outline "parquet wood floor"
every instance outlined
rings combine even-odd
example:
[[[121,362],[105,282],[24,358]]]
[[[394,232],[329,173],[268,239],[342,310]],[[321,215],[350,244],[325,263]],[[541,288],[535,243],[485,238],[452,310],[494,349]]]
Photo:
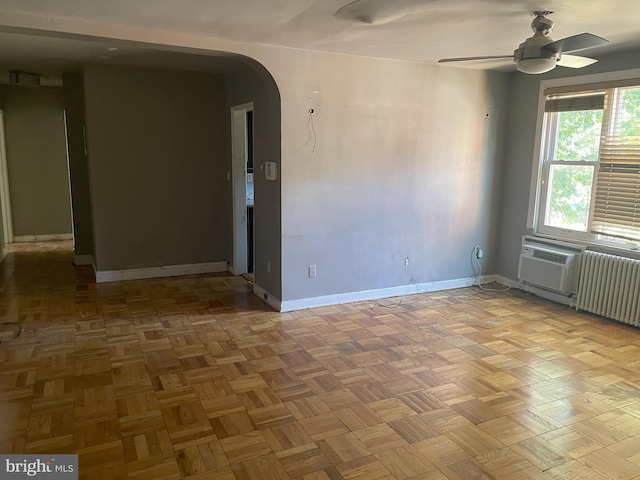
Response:
[[[518,292],[496,293],[470,288],[372,302],[312,309],[285,314],[276,313],[254,296],[245,280],[227,275],[205,275],[96,285],[90,267],[73,267],[69,242],[13,246],[0,268],[0,321],[24,323],[24,333],[15,341],[11,324],[0,328],[0,453],[78,453],[81,479],[270,479],[287,480],[386,479],[459,480],[477,479],[588,480],[640,479],[640,330],[579,312]]]

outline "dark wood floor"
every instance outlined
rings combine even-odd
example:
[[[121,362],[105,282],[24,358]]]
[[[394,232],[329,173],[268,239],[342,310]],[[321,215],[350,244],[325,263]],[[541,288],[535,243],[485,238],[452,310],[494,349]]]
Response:
[[[82,479],[428,479],[571,479],[640,479],[640,330],[579,312],[517,292],[493,293],[471,288],[279,314],[252,295],[246,281],[232,276],[208,275],[95,285],[91,267],[73,267],[69,242],[13,246],[0,268],[0,322],[22,322],[25,330],[18,339],[15,324],[0,328],[0,453],[78,453]]]

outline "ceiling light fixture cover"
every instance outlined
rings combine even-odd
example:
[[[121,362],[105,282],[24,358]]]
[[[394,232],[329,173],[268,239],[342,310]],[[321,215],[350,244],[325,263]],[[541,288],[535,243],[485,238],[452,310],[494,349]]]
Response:
[[[540,74],[548,72],[554,69],[556,65],[556,60],[555,56],[550,58],[534,58],[522,59],[517,62],[517,69],[521,72],[528,74]]]

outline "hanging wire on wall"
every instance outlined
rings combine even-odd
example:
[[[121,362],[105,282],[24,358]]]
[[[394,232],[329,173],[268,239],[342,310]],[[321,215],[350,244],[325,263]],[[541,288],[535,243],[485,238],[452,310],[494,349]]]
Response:
[[[309,116],[309,123],[311,130],[313,134],[313,142],[312,153],[316,152],[315,151],[316,146],[317,142],[317,137],[314,125],[313,116],[314,112],[315,112],[313,108],[312,108],[308,110]]]

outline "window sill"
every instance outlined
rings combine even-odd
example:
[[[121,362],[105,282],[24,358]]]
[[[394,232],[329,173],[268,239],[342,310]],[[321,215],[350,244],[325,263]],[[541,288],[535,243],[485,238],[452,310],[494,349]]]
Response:
[[[613,255],[640,260],[640,247],[626,247],[587,241],[574,239],[569,237],[538,232],[533,232],[531,236],[542,238],[560,241],[582,246],[588,250]]]

